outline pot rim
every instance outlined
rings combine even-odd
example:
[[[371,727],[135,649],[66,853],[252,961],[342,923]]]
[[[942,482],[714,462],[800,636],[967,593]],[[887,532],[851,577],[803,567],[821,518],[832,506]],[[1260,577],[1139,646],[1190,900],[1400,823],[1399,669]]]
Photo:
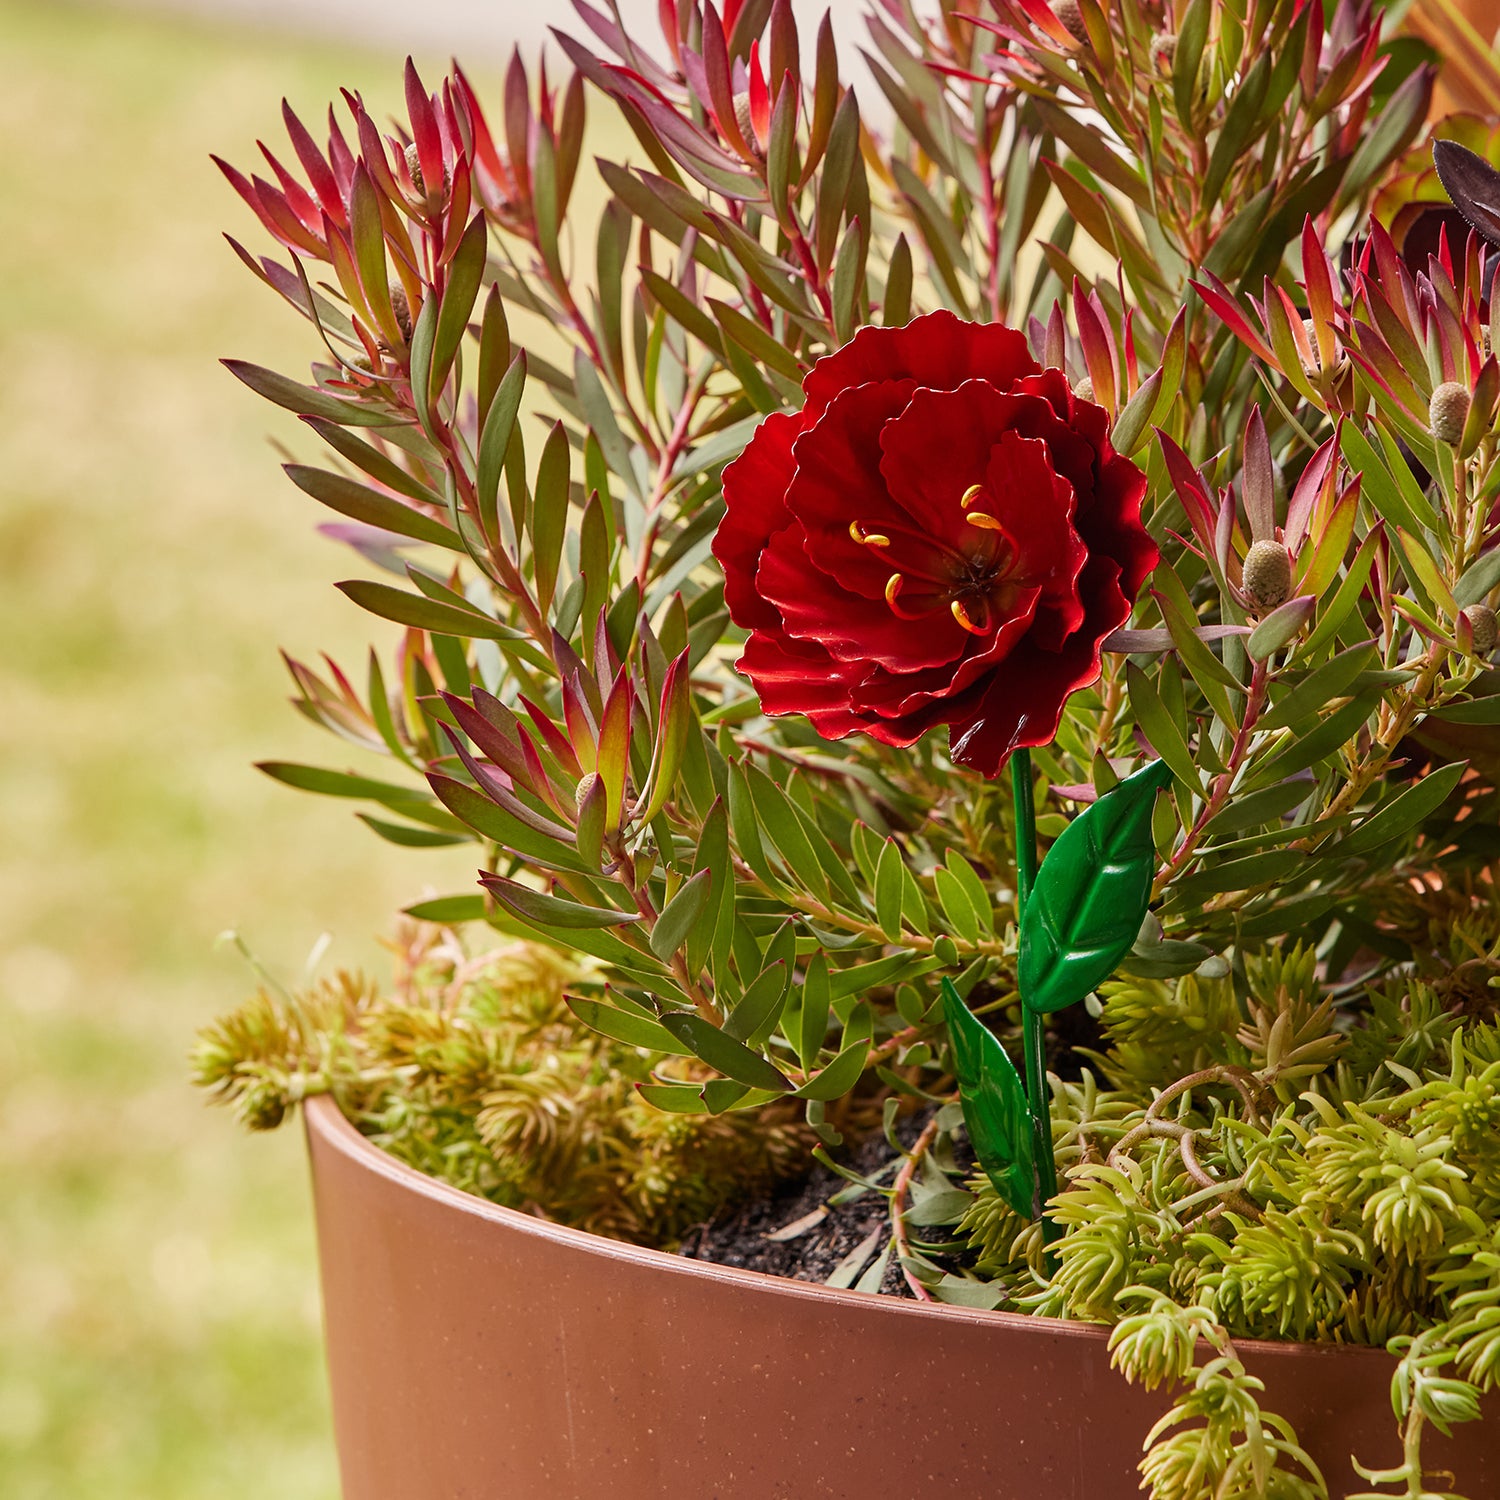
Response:
[[[378,1147],[346,1118],[331,1094],[318,1094],[302,1101],[305,1131],[365,1170],[465,1215],[592,1256],[652,1268],[664,1274],[794,1298],[815,1299],[860,1310],[865,1316],[937,1317],[972,1325],[988,1325],[1047,1337],[1105,1342],[1113,1326],[863,1293],[690,1258],[569,1227],[490,1202],[422,1173]],[[1310,1343],[1234,1338],[1234,1347],[1243,1355],[1281,1358],[1300,1353],[1316,1356],[1362,1357],[1390,1362],[1392,1357],[1382,1348],[1330,1342]]]

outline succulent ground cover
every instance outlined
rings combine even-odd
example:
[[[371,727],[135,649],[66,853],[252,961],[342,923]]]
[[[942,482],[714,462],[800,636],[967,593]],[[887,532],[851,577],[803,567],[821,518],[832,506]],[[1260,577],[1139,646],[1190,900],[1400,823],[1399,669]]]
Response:
[[[290,666],[300,710],[362,752],[358,771],[272,762],[279,781],[360,802],[375,834],[409,848],[473,844],[479,885],[410,908],[417,919],[547,945],[563,955],[562,1011],[449,979],[377,1004],[352,990],[254,1003],[204,1039],[200,1075],[264,1124],[311,1088],[331,1089],[399,1152],[474,1186],[584,1214],[534,1128],[498,1124],[555,1059],[581,1112],[622,1143],[614,1222],[664,1240],[708,1203],[695,1162],[732,1161],[771,1114],[770,1176],[802,1136],[826,1155],[871,1110],[939,1105],[889,1180],[889,1247],[915,1296],[1111,1323],[1120,1368],[1179,1391],[1141,1466],[1157,1500],[1329,1491],[1236,1357],[1235,1336],[1349,1339],[1393,1348],[1405,1467],[1365,1477],[1372,1494],[1423,1494],[1421,1431],[1474,1417],[1500,1358],[1495,1162],[1497,919],[1495,592],[1500,585],[1500,304],[1490,301],[1493,168],[1450,141],[1424,166],[1435,57],[1370,5],[994,1],[979,16],[882,0],[868,26],[871,74],[896,123],[879,137],[864,124],[829,23],[804,37],[788,3],[666,1],[651,45],[586,4],[563,81],[515,63],[489,115],[458,68],[435,91],[408,67],[406,120],[387,132],[352,93],[317,136],[292,112],[262,174],[222,167],[279,248],[241,259],[312,325],[312,383],[234,360],[230,370],[326,442],[327,464],[287,467],[370,569],[338,586],[353,603],[406,629],[394,656]],[[590,108],[618,111],[640,148],[630,164],[594,163],[609,196],[591,245],[569,219]],[[631,1185],[654,1162],[677,1184],[650,1209]],[[568,339],[572,363],[544,358],[527,332],[544,324]],[[1064,1030],[1081,1069],[1048,1073]]]

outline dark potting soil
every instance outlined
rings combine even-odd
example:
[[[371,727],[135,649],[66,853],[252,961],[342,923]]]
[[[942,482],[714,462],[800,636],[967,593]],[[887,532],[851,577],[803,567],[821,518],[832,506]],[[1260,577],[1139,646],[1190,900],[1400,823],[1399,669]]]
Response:
[[[783,1184],[774,1196],[746,1203],[689,1232],[678,1252],[690,1258],[810,1282],[826,1282],[853,1251],[879,1231],[854,1280],[871,1265],[889,1241],[889,1204],[886,1194],[872,1189],[841,1203],[829,1202],[853,1185],[821,1163],[816,1163],[806,1179]],[[879,1129],[852,1150],[844,1147],[830,1154],[843,1165],[864,1177],[877,1177],[882,1186],[889,1186],[896,1172],[896,1154]],[[893,1252],[878,1289],[883,1294],[909,1298],[913,1296]],[[897,1120],[896,1137],[909,1149],[932,1114],[928,1109]],[[790,1237],[774,1237],[786,1230]]]
[[[828,1201],[852,1185],[820,1162],[805,1179],[784,1183],[773,1196],[743,1204],[688,1232],[678,1252],[690,1258],[811,1282],[823,1282],[877,1229],[883,1230],[866,1260],[866,1267],[884,1249],[889,1237],[889,1207],[887,1195],[873,1189],[840,1204]],[[1048,1045],[1047,1067],[1065,1079],[1075,1080],[1092,1067],[1088,1049],[1102,1048],[1103,1036],[1098,1024],[1081,1005],[1054,1015]],[[894,1179],[896,1154],[880,1129],[852,1149],[844,1147],[830,1154],[842,1165],[867,1178],[876,1177],[886,1187]],[[897,1120],[896,1139],[909,1149],[931,1116],[931,1109],[921,1109]],[[911,1298],[912,1294],[893,1252],[879,1286],[880,1293]],[[954,1143],[962,1166],[974,1163],[966,1139]],[[928,1255],[942,1267],[956,1270],[959,1262],[940,1255]],[[948,1232],[924,1230],[916,1236],[928,1241]],[[989,996],[981,994],[972,999],[977,1004]]]

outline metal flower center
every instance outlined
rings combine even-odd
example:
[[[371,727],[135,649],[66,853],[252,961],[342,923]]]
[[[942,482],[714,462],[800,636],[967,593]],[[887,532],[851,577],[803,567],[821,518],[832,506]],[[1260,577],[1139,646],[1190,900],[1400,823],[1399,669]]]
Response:
[[[989,635],[1005,617],[1017,588],[1013,574],[1017,558],[1013,544],[994,515],[979,506],[986,489],[977,483],[965,490],[959,503],[964,522],[974,530],[958,547],[905,524],[850,522],[850,538],[895,567],[885,586],[885,600],[893,613],[903,620],[920,620],[945,608],[965,631],[975,635]]]

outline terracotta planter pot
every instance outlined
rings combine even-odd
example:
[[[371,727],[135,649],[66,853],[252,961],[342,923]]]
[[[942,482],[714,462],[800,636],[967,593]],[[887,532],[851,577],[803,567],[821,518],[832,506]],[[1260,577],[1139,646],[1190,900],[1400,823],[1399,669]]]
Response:
[[[407,1168],[364,1140],[325,1099],[307,1107],[334,1412],[345,1500],[821,1500],[906,1500],[946,1494],[977,1500],[1137,1500],[1141,1440],[1171,1400],[1129,1386],[1109,1366],[1101,1328],[919,1304],[724,1269],[560,1228],[466,1195]],[[1372,1465],[1400,1462],[1388,1393],[1392,1360],[1370,1349],[1245,1343],[1246,1362],[1266,1382],[1268,1406],[1292,1421],[1338,1496],[1357,1487],[1349,1453]],[[1500,1496],[1500,1451],[1493,1415],[1425,1445],[1430,1464],[1454,1470],[1460,1490],[1477,1500]]]

